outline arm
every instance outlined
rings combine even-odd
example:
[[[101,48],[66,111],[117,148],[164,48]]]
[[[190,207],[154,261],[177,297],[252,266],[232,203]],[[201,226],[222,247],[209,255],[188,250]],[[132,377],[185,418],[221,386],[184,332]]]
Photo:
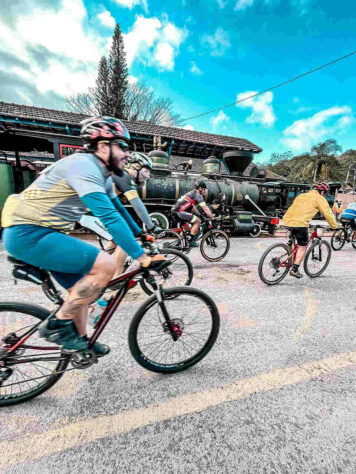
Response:
[[[115,197],[115,198],[111,200],[114,205],[116,209],[125,220],[128,225],[133,233],[135,235],[139,235],[142,231],[132,218],[121,202],[118,197]]]
[[[203,210],[208,217],[212,219],[214,219],[214,216],[209,208],[206,204],[205,201],[202,201],[199,205]]]
[[[145,206],[141,199],[138,196],[130,200],[130,202],[132,205],[134,210],[137,215],[146,226],[148,231],[149,230],[155,227],[151,220],[151,219]]]
[[[94,192],[81,197],[81,199],[86,207],[90,209],[94,216],[98,217],[103,224],[112,236],[115,243],[134,259],[138,258],[144,254],[142,247],[137,243],[131,230],[125,219],[121,216],[116,208],[107,195],[106,193]]]
[[[321,212],[328,223],[332,229],[334,229],[338,228],[335,218],[329,205],[325,198],[323,196],[319,195],[317,205],[318,203],[318,208],[320,212]]]

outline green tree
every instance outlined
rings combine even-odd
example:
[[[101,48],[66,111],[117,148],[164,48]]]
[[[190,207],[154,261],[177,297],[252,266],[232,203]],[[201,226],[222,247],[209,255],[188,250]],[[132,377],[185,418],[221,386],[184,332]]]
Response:
[[[110,76],[108,64],[107,60],[104,55],[99,62],[98,75],[96,81],[96,87],[94,91],[94,99],[96,110],[99,115],[110,115],[112,110],[111,108],[110,93],[109,89],[110,81]]]
[[[126,98],[128,87],[128,71],[126,57],[122,32],[119,24],[116,24],[113,35],[112,44],[109,55],[108,64],[109,77],[108,84],[109,108],[109,115],[119,118],[125,118],[126,104]]]

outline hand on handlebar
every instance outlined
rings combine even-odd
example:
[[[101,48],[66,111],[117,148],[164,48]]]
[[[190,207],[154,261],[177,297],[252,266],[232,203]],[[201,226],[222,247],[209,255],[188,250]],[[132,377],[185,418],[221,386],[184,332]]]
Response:
[[[151,235],[149,234],[141,233],[139,236],[142,243],[144,243],[149,242],[154,243],[156,242],[155,238]]]

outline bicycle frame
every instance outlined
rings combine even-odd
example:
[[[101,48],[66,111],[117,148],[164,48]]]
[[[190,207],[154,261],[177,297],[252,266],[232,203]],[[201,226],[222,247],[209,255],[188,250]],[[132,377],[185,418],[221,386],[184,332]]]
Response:
[[[293,241],[292,251],[291,255],[289,255],[287,259],[280,262],[279,267],[286,268],[290,268],[293,266],[296,256],[299,247],[297,243]],[[310,242],[311,242],[316,239],[321,239],[321,237],[319,237],[317,232],[317,228],[315,228],[312,233],[308,240],[307,247],[309,246]]]
[[[101,315],[97,323],[94,331],[89,340],[89,349],[93,346],[107,325],[127,293],[132,288],[136,286],[139,280],[144,278],[149,280],[157,296],[158,302],[171,334],[173,340],[177,340],[177,335],[173,329],[172,325],[161,294],[162,289],[156,282],[153,275],[149,272],[153,271],[142,268],[138,268],[128,273],[121,274],[110,282],[106,289],[115,288],[121,282],[125,283],[111,299],[108,305]],[[41,351],[58,351],[58,346],[53,347],[29,346],[24,344],[26,340],[30,338],[44,321],[40,321],[26,333],[12,347],[4,349],[0,351],[0,368],[1,366],[1,360],[8,357],[13,352],[20,347],[24,349],[33,349]],[[58,360],[58,358],[44,357],[35,356],[28,359],[21,359],[21,361],[7,361],[7,366],[14,365],[21,363],[32,362],[43,360]],[[58,304],[55,310],[47,317],[45,321],[55,315],[62,305]]]

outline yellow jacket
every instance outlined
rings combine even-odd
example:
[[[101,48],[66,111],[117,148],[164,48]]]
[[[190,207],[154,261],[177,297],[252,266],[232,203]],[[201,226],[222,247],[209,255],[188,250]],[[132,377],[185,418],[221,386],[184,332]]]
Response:
[[[284,225],[291,227],[308,227],[309,223],[317,213],[319,211],[321,212],[331,228],[335,229],[338,227],[334,216],[326,199],[316,190],[312,190],[307,193],[300,194],[294,201],[287,211],[283,218]]]

